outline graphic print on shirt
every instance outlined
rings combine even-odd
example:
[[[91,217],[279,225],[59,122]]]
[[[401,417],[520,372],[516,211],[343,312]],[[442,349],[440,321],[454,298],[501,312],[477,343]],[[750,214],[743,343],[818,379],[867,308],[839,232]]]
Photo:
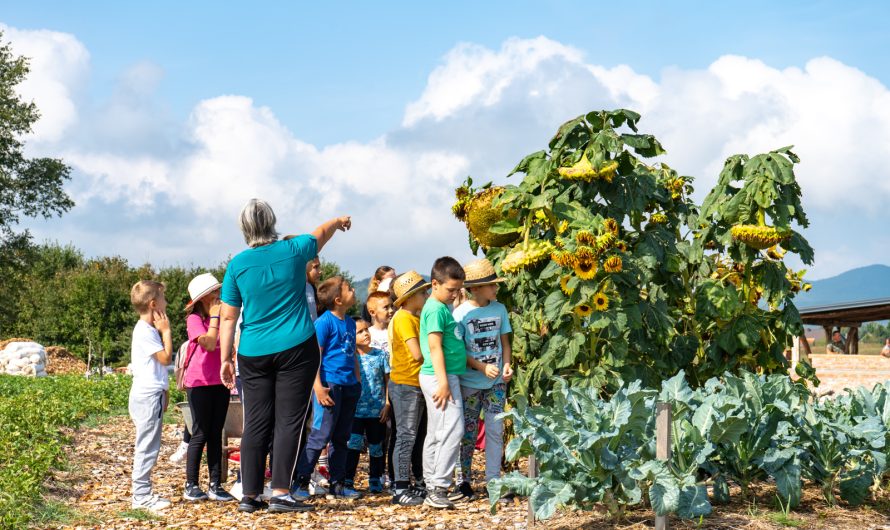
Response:
[[[472,338],[467,346],[473,357],[483,363],[499,363],[500,359],[499,352],[499,348],[500,334]],[[471,319],[466,322],[467,331],[471,336],[482,333],[498,332],[501,328],[501,317],[496,316],[492,317]]]

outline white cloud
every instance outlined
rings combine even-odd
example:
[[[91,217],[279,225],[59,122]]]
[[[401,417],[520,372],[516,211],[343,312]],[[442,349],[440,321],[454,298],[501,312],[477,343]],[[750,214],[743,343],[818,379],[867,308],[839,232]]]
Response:
[[[711,186],[728,154],[761,151],[794,143],[804,162],[797,166],[806,204],[817,227],[826,214],[846,207],[852,214],[832,219],[832,226],[856,234],[861,213],[874,216],[890,197],[890,180],[879,178],[890,152],[890,91],[873,77],[830,58],[813,58],[801,68],[776,69],[750,57],[724,56],[700,70],[665,69],[657,79],[635,72],[631,66],[589,64],[582,51],[544,37],[506,40],[498,51],[467,43],[457,45],[430,74],[426,88],[416,101],[407,103],[401,127],[368,141],[316,146],[295,137],[270,108],[258,106],[247,96],[229,95],[212,96],[196,105],[186,123],[172,121],[154,92],[164,73],[159,66],[141,62],[125,72],[111,101],[95,106],[79,104],[77,94],[89,71],[89,53],[72,35],[4,29],[19,52],[35,54],[33,74],[21,91],[37,100],[48,124],[39,124],[35,140],[46,150],[55,146],[77,170],[79,183],[72,187],[80,201],[124,202],[136,208],[129,215],[144,215],[161,199],[184,217],[217,227],[221,234],[191,245],[188,229],[146,243],[180,248],[182,262],[196,261],[195,255],[221,258],[238,250],[237,234],[230,234],[238,210],[249,196],[268,197],[279,212],[283,230],[308,230],[325,217],[346,212],[355,215],[355,234],[334,241],[329,254],[363,276],[379,262],[422,269],[438,254],[467,255],[465,234],[449,214],[453,188],[469,173],[478,181],[501,178],[524,154],[543,147],[560,122],[592,109],[626,107],[642,112],[641,130],[657,135],[669,151],[665,161],[685,174],[696,175],[699,194]],[[807,235],[826,256],[817,268],[822,277],[851,261],[838,258],[826,231],[811,231]],[[857,246],[861,264],[884,259],[880,249],[870,247],[866,237]],[[126,250],[100,248],[96,252],[122,252]]]

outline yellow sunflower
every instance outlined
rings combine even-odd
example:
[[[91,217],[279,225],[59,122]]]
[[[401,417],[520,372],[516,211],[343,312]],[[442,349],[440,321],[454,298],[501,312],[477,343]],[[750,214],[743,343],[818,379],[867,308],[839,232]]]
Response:
[[[594,295],[593,300],[594,307],[598,311],[604,311],[608,309],[609,305],[609,299],[604,292],[599,292]]]
[[[597,173],[596,177],[608,183],[611,183],[615,175],[615,173],[618,167],[618,163],[615,161],[611,161],[603,166]]]
[[[587,230],[579,230],[575,235],[576,240],[579,244],[593,246],[596,244],[596,236],[591,232]]]
[[[597,272],[597,265],[596,261],[590,260],[579,260],[577,264],[574,267],[575,274],[582,280],[588,280],[594,278]]]
[[[622,271],[623,264],[621,258],[618,256],[611,256],[604,261],[603,266],[604,271],[608,273],[617,273]]]
[[[569,288],[568,284],[572,277],[570,275],[566,275],[561,278],[560,283],[560,288],[567,296],[571,296],[574,292],[574,288]]]
[[[615,248],[622,252],[626,252],[628,248],[626,242],[623,241],[619,241],[615,244]]]
[[[611,218],[606,218],[603,222],[605,229],[617,236],[619,229],[619,224],[615,219]]]
[[[553,252],[551,255],[551,259],[555,262],[562,267],[567,268],[573,268],[577,262],[577,257],[570,252],[562,250],[558,252]]]
[[[592,261],[596,260],[598,254],[595,249],[587,246],[580,246],[576,249],[575,254],[577,260],[582,261]]]
[[[785,251],[776,245],[775,245],[767,249],[767,254],[771,259],[776,260],[782,260],[785,254]]]
[[[558,234],[562,234],[568,229],[569,223],[567,220],[563,220],[558,226],[557,228],[557,232]]]
[[[574,313],[580,317],[586,317],[593,313],[593,309],[590,305],[585,303],[581,303],[573,309]]]
[[[613,232],[607,232],[600,235],[596,238],[596,247],[600,250],[605,250],[613,246],[617,240]]]

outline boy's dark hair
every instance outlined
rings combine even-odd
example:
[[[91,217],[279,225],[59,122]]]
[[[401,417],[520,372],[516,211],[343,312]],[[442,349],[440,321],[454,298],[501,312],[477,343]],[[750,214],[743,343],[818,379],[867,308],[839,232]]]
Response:
[[[321,308],[325,310],[332,310],[334,307],[336,298],[340,297],[342,293],[342,286],[345,282],[344,277],[337,275],[326,280],[319,285],[317,291],[317,301]]]
[[[451,280],[465,280],[465,273],[462,267],[458,261],[451,257],[446,256],[437,259],[434,263],[431,272],[431,279],[441,283]]]

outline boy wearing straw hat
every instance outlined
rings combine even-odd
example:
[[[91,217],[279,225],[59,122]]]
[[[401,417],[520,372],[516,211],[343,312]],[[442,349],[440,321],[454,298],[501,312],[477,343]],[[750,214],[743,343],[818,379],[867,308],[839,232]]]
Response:
[[[454,316],[465,345],[467,369],[460,377],[461,393],[463,399],[464,433],[460,448],[460,482],[457,492],[449,498],[453,500],[470,500],[475,497],[471,484],[471,463],[476,441],[480,416],[480,412],[484,410],[486,470],[485,475],[486,482],[499,477],[503,452],[503,421],[499,416],[504,410],[506,386],[513,376],[510,335],[512,331],[506,307],[497,301],[498,284],[504,280],[497,277],[493,266],[486,258],[468,263],[464,268],[466,278],[464,285],[473,297],[454,309]]]
[[[412,488],[410,476],[412,466],[416,479],[422,477],[422,454],[417,448],[422,447],[425,433],[420,428],[425,417],[424,397],[420,387],[419,374],[423,360],[419,341],[420,313],[427,299],[427,291],[430,286],[418,272],[411,270],[397,278],[392,285],[396,298],[393,304],[397,310],[389,325],[389,342],[391,350],[391,367],[389,391],[395,425],[395,447],[391,461],[393,466],[394,492],[392,503],[407,506],[415,506],[423,503],[425,491],[420,487],[420,479]]]

